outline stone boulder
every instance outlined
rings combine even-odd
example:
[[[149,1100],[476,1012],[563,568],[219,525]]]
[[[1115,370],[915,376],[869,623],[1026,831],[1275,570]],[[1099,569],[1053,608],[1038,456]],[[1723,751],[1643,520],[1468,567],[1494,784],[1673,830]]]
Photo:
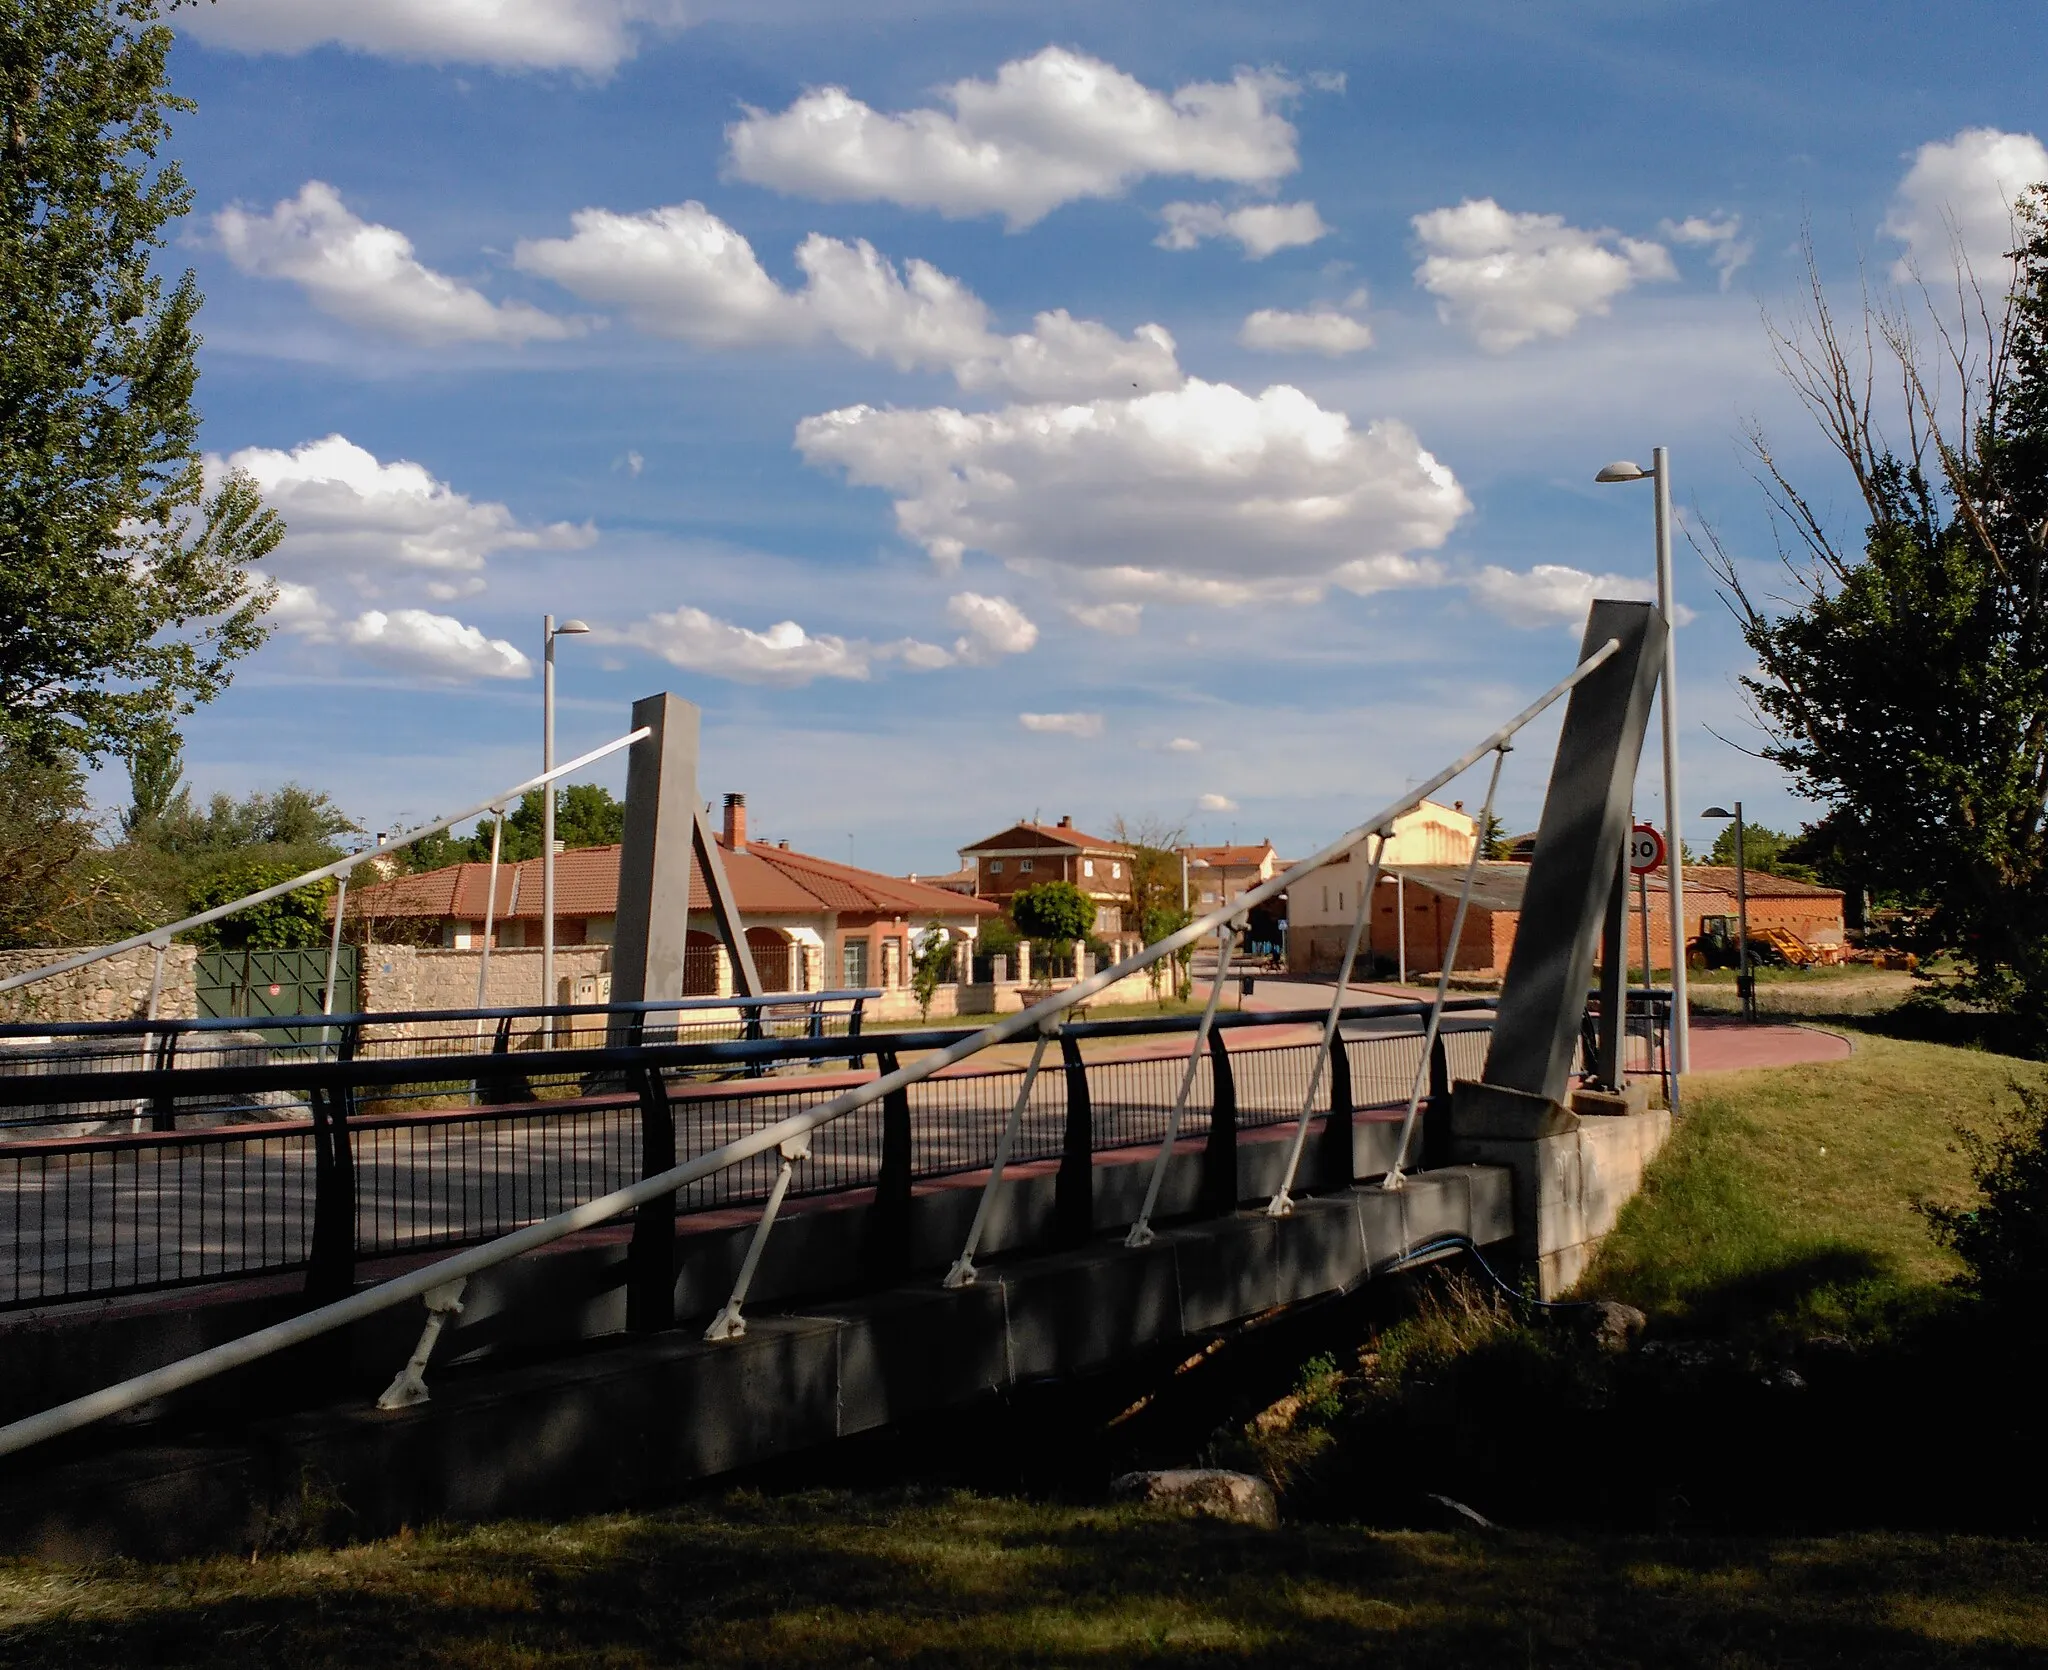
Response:
[[[1277,1528],[1279,1520],[1277,1501],[1269,1482],[1248,1474],[1216,1468],[1187,1468],[1133,1472],[1121,1476],[1112,1483],[1113,1498],[1169,1508],[1190,1515],[1220,1519],[1267,1529]]]

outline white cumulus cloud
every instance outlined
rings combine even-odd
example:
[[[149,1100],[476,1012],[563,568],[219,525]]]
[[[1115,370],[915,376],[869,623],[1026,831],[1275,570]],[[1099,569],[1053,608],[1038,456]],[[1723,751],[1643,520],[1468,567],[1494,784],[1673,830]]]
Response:
[[[1755,254],[1755,240],[1742,237],[1741,217],[1730,215],[1693,216],[1680,221],[1664,220],[1660,227],[1666,237],[1679,244],[1706,247],[1724,293],[1730,288],[1734,276]]]
[[[401,670],[449,679],[527,677],[533,669],[530,659],[508,641],[487,638],[480,630],[451,617],[412,607],[390,611],[372,610],[359,615],[343,632],[347,642],[367,657]]]
[[[435,63],[474,63],[507,70],[563,68],[601,76],[634,54],[643,30],[678,28],[685,19],[679,0],[384,0],[217,0],[175,14],[174,24],[207,43],[247,53],[293,54],[330,44],[378,56]]]
[[[1240,810],[1236,801],[1223,794],[1211,792],[1202,794],[1197,801],[1198,810],[1209,812],[1228,812]]]
[[[1185,737],[1175,737],[1165,744],[1167,751],[1179,753],[1198,753],[1203,750],[1200,741]]]
[[[1583,317],[1608,313],[1613,299],[1642,281],[1675,279],[1677,273],[1664,246],[1606,231],[1570,227],[1560,215],[1510,212],[1491,199],[1475,199],[1415,216],[1412,222],[1425,256],[1415,272],[1416,282],[1437,297],[1440,318],[1466,331],[1484,350],[1500,353],[1539,338],[1569,335]]]
[[[947,109],[925,107],[894,115],[878,112],[840,87],[812,88],[779,114],[751,109],[727,130],[730,170],[739,178],[786,193],[830,201],[886,201],[960,218],[1002,213],[1013,228],[1028,227],[1060,204],[1081,198],[1114,196],[1148,175],[1179,175],[1256,186],[1270,185],[1298,167],[1295,130],[1279,111],[1294,85],[1274,74],[1243,69],[1228,83],[1191,83],[1162,94],[1096,57],[1049,46],[1035,55],[1003,64],[992,80],[964,79],[938,91]]]
[[[1142,605],[1129,602],[1084,603],[1068,602],[1064,606],[1069,616],[1091,629],[1117,636],[1131,636],[1139,631],[1142,620]]]
[[[1511,625],[1528,628],[1560,624],[1574,628],[1582,623],[1594,598],[1655,599],[1654,580],[1644,577],[1610,573],[1597,575],[1568,565],[1538,564],[1523,572],[1490,565],[1483,568],[1467,582],[1475,599]]]
[[[1920,147],[1896,191],[1883,229],[1906,246],[1904,254],[1893,268],[1894,279],[1904,282],[1918,270],[1931,280],[1953,272],[1954,240],[1988,288],[2002,288],[2004,259],[2015,246],[2014,205],[2022,190],[2048,182],[2048,150],[2035,135],[1974,127]]]
[[[1161,212],[1166,227],[1154,242],[1163,249],[1191,250],[1204,241],[1228,237],[1239,243],[1249,260],[1262,260],[1282,249],[1310,245],[1330,233],[1311,201],[1284,204],[1258,204],[1227,211],[1216,203],[1175,202],[1165,205]]]
[[[888,360],[902,370],[944,370],[964,389],[1003,388],[1034,398],[1073,398],[1112,389],[1172,387],[1181,377],[1172,336],[1157,324],[1142,325],[1126,339],[1098,322],[1075,320],[1064,310],[1041,312],[1029,333],[996,333],[987,306],[970,288],[926,262],[911,258],[900,269],[862,239],[851,243],[813,233],[795,254],[806,281],[801,289],[785,289],[765,270],[747,239],[696,201],[629,215],[593,208],[573,215],[571,237],[521,242],[515,264],[554,280],[585,300],[619,308],[640,330],[722,349],[803,342],[826,335],[866,358]]]
[[[696,608],[682,607],[672,612],[658,613],[618,634],[624,641],[637,645],[686,670],[745,683],[796,686],[821,678],[865,680],[877,655],[876,646],[830,634],[812,635],[794,620],[783,620],[760,632],[725,621]]]
[[[1259,351],[1287,353],[1314,353],[1333,358],[1370,348],[1375,340],[1369,326],[1332,307],[1301,311],[1260,309],[1247,316],[1239,332],[1240,344]]]
[[[851,482],[892,491],[899,528],[947,567],[972,547],[1029,574],[1054,570],[1078,581],[1087,601],[1186,600],[1229,604],[1260,597],[1313,598],[1331,583],[1362,591],[1436,582],[1438,567],[1415,553],[1436,549],[1470,505],[1454,476],[1400,422],[1381,419],[1361,430],[1298,390],[1281,384],[1254,396],[1231,386],[1194,379],[1169,392],[1062,405],[1019,405],[983,413],[850,407],[806,419],[797,427],[797,447],[813,466],[842,468]]]
[[[954,646],[954,657],[965,663],[984,663],[1005,656],[1028,652],[1038,641],[1039,629],[1019,607],[1006,598],[963,592],[949,598],[947,616],[964,631]]]
[[[406,571],[420,571],[465,590],[474,589],[490,552],[506,549],[567,549],[588,545],[596,535],[587,525],[522,525],[504,504],[474,501],[412,461],[385,462],[337,433],[286,451],[252,446],[230,455],[224,464],[251,475],[289,529],[270,564],[302,574],[341,575],[372,593]]]
[[[1023,712],[1018,715],[1019,722],[1026,730],[1042,734],[1061,734],[1089,740],[1101,736],[1105,727],[1104,717],[1100,713],[1080,712],[1046,713]]]
[[[394,229],[364,221],[349,210],[333,187],[317,180],[306,183],[296,197],[279,201],[268,215],[234,205],[217,213],[212,223],[225,251],[238,269],[257,277],[295,281],[318,309],[354,325],[426,344],[479,341],[519,343],[568,338],[588,330],[588,321],[558,317],[520,301],[493,301],[477,289],[424,266],[416,257],[410,239]]]

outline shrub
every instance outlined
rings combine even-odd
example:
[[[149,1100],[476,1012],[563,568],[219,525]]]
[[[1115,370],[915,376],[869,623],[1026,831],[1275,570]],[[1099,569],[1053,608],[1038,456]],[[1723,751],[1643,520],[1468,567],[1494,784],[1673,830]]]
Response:
[[[1958,1142],[1969,1162],[1979,1193],[1979,1202],[1961,1208],[1919,1203],[1936,1239],[1957,1251],[1967,1267],[1971,1284],[1992,1299],[2037,1302],[2048,1293],[2048,1094],[2014,1083],[2017,1107],[2003,1114],[1991,1135],[1959,1126]]]

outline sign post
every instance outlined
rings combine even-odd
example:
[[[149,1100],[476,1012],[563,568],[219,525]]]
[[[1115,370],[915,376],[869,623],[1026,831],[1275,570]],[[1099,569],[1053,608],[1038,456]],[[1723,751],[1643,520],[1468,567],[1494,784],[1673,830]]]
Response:
[[[1655,827],[1646,823],[1636,823],[1632,828],[1629,847],[1629,865],[1636,878],[1638,887],[1644,988],[1653,985],[1653,968],[1650,939],[1650,920],[1647,893],[1647,874],[1664,866],[1667,850],[1663,837]],[[1673,959],[1683,955],[1683,947],[1673,946]]]

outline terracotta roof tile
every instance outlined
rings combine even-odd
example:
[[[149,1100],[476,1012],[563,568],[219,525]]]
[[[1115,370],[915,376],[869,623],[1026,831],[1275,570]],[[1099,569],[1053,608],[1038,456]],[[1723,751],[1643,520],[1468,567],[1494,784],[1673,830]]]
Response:
[[[1041,838],[1045,843],[1085,850],[1124,853],[1130,850],[1127,843],[1086,833],[1071,827],[1049,826],[1025,820],[1011,825],[991,836],[958,849],[964,854],[993,849],[1005,849],[1012,844],[1011,838],[1023,832]]]

